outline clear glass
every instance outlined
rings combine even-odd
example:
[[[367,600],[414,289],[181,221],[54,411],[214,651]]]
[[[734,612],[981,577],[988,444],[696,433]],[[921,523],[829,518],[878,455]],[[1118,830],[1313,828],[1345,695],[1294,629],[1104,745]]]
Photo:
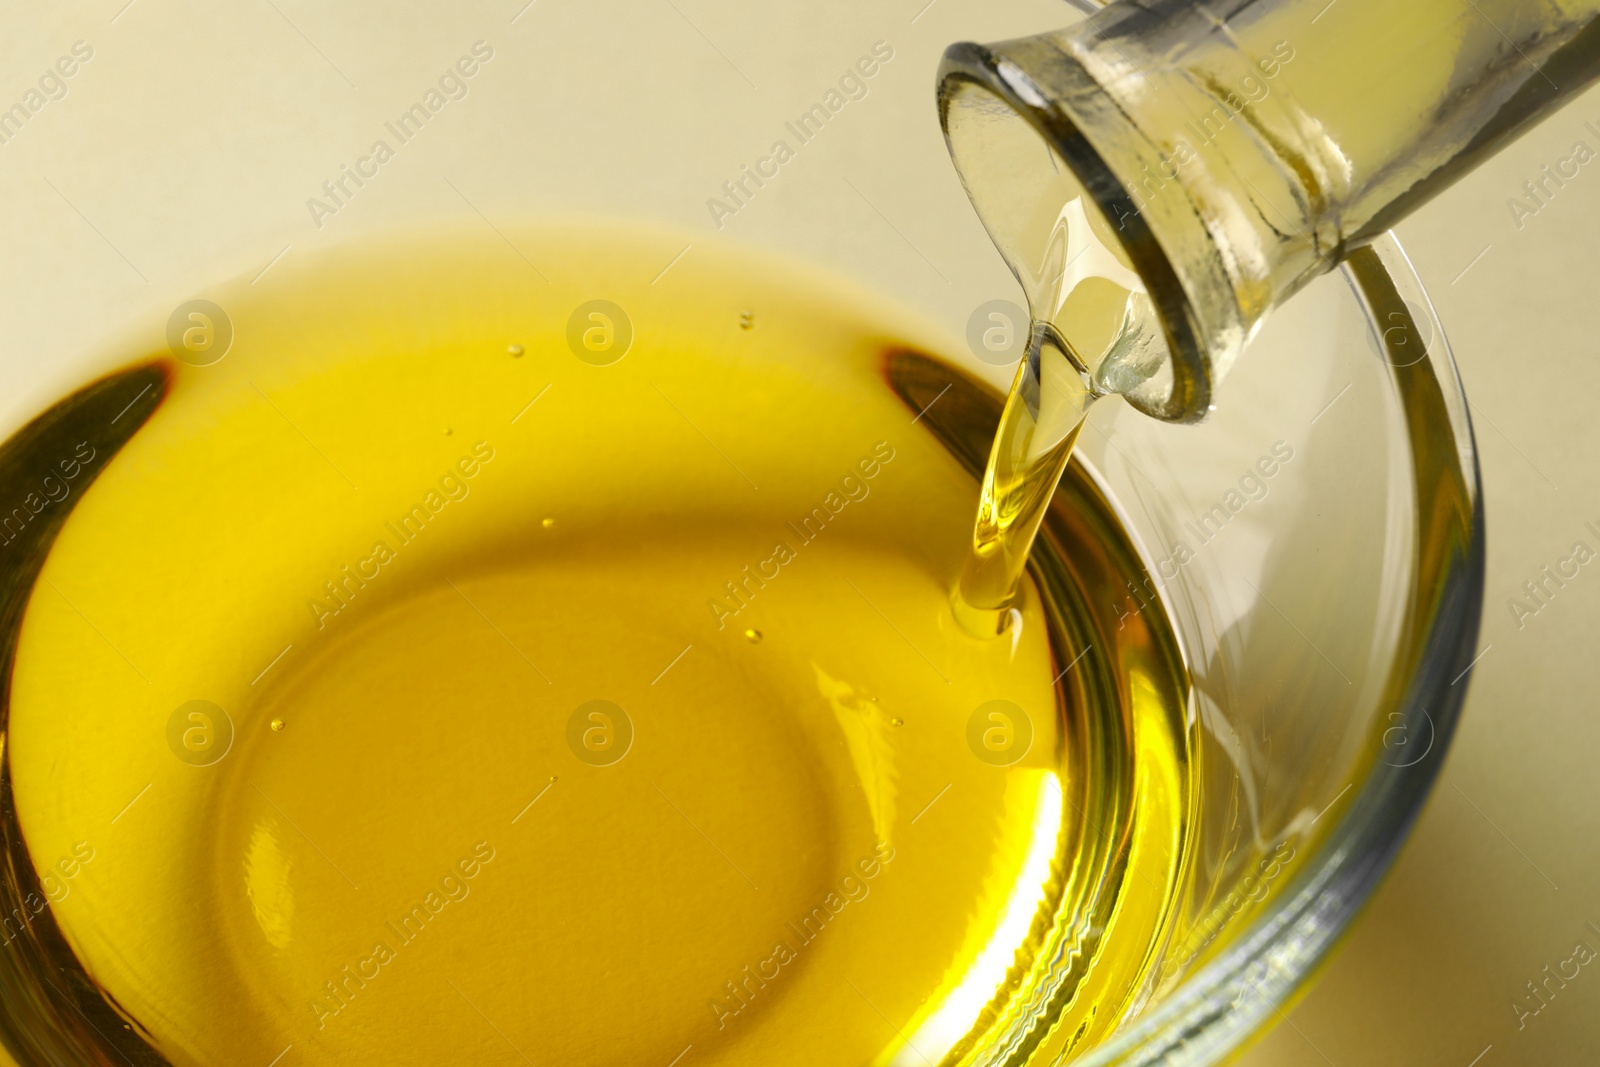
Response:
[[[1075,475],[1098,484],[1142,543],[1150,581],[1129,591],[1116,611],[1168,615],[1195,683],[1189,712],[1202,749],[1201,813],[1179,920],[1133,1018],[1106,1044],[1080,1052],[1077,1063],[1217,1063],[1275,1014],[1342,933],[1398,848],[1444,757],[1469,675],[1482,591],[1482,531],[1471,429],[1442,330],[1403,254],[1384,236],[1335,274],[1314,282],[1263,329],[1240,359],[1209,421],[1196,427],[1155,422],[1114,399],[1102,403],[1078,442]],[[679,227],[683,257],[719,240],[757,245],[821,265],[878,301],[899,302],[952,365],[1002,386],[1011,364],[962,341],[978,311],[1017,294],[953,177],[934,119],[928,74],[947,37],[898,47],[868,94],[832,117],[824,136],[727,216],[707,211],[707,201],[784,131],[783,118],[818,97],[881,35],[848,4],[818,4],[792,35],[771,33],[773,13],[738,8],[627,12],[642,25],[619,41],[615,11],[539,6],[508,12],[491,37],[507,53],[531,31],[553,43],[532,61],[489,68],[506,81],[494,96],[480,83],[460,133],[490,161],[473,168],[460,142],[430,159],[420,142],[399,163],[446,168],[412,199],[384,199],[410,179],[395,169],[320,227],[262,212],[223,263],[152,270],[154,291],[105,289],[132,327],[92,321],[70,364],[7,367],[33,394],[6,422],[8,435],[89,373],[133,358],[127,339],[161,352],[171,309],[233,275],[246,286],[279,256],[320,241],[353,243],[423,220],[510,237],[505,255],[556,273],[509,220],[577,215],[646,219]],[[54,986],[11,953],[0,1024],[19,1063],[102,1062],[73,1041],[123,1021],[92,985]],[[246,159],[260,191],[329,172],[323,157],[282,143],[283,159]],[[141,29],[142,4],[118,22],[154,63],[176,62],[195,44],[155,16]],[[1057,4],[962,25],[980,39],[1035,32],[1060,17]],[[309,31],[339,61],[369,27],[330,16]],[[56,249],[58,273],[40,269],[14,284],[66,286],[73,259]],[[32,862],[24,841],[8,840],[7,895]],[[729,70],[711,39],[745,58],[729,39],[757,48],[763,62]],[[607,39],[616,69],[599,79],[587,41]],[[742,79],[747,72],[780,104],[761,112]],[[367,119],[352,106],[311,97],[323,115]],[[152,116],[165,137],[187,133],[186,115]],[[60,184],[105,226],[81,179]],[[949,491],[976,504],[977,482],[954,476]],[[480,30],[464,23],[430,27],[471,41]],[[20,611],[27,587],[5,587],[5,610]],[[962,1062],[997,1062],[994,1048],[976,1048]],[[240,121],[244,137],[262,136],[267,124]],[[706,122],[732,111],[741,122]]]
[[[1195,710],[1205,744],[1203,821],[1188,912],[1190,933],[1177,937],[1144,1016],[1115,1040],[1082,1058],[1087,1065],[1218,1063],[1256,1028],[1268,1025],[1353,918],[1401,844],[1442,763],[1470,677],[1483,593],[1483,535],[1477,464],[1465,401],[1439,324],[1397,242],[1385,235],[1283,307],[1247,349],[1212,420],[1197,427],[1171,426],[1126,410],[1102,433],[1086,432],[1077,446],[1144,539],[1154,587],[1171,610],[1196,679]],[[1155,599],[1135,589],[1130,610]]]

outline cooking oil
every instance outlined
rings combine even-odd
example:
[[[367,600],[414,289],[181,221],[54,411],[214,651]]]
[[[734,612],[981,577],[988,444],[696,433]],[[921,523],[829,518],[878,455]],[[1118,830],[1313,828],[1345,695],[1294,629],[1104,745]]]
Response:
[[[0,1031],[21,1062],[242,1063],[1047,1064],[1110,1033],[1152,988],[1186,870],[1196,783],[1184,661],[1162,612],[1122,606],[1145,565],[1091,469],[1062,461],[1043,492],[1002,636],[976,637],[952,614],[1002,399],[935,356],[943,338],[894,306],[785,262],[699,242],[685,255],[678,235],[572,226],[411,240],[284,263],[258,283],[209,291],[172,336],[158,328],[121,351],[112,370],[20,429],[0,453],[0,651],[4,656],[4,984]]]

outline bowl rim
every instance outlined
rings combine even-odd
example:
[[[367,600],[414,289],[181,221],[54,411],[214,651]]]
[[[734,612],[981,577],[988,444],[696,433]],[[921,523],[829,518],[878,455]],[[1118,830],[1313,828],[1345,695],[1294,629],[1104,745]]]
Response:
[[[1399,322],[1399,328],[1378,332],[1377,342],[1407,435],[1415,527],[1410,586],[1385,692],[1373,720],[1407,732],[1431,729],[1435,740],[1426,757],[1401,766],[1381,759],[1376,737],[1369,740],[1366,765],[1353,793],[1335,802],[1339,817],[1295,876],[1227,947],[1114,1036],[1073,1061],[1082,1067],[1128,1067],[1150,1064],[1201,1066],[1219,1063],[1274,1021],[1339,942],[1388,870],[1430,794],[1450,747],[1476,659],[1485,583],[1485,536],[1480,473],[1469,409],[1450,346],[1422,283],[1396,237],[1390,231],[1352,254],[1339,271],[1374,322]],[[1430,447],[1423,434],[1447,442],[1447,447]]]

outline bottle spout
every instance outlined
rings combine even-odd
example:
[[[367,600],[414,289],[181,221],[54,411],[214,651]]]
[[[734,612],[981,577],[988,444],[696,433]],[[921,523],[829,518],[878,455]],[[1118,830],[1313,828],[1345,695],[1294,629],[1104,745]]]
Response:
[[[947,50],[940,72],[939,101],[941,122],[952,159],[975,210],[1023,290],[1034,323],[1050,331],[1096,395],[1120,395],[1140,411],[1170,421],[1197,421],[1208,412],[1219,347],[1204,335],[1205,324],[1116,178],[1057,99],[999,47],[960,43]]]

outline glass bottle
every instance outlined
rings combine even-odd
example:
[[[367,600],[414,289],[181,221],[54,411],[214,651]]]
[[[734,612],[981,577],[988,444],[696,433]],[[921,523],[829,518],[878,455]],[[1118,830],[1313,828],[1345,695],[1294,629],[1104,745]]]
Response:
[[[1600,0],[1120,0],[1067,29],[989,45],[958,43],[946,51],[938,82],[941,119],[952,156],[984,223],[1026,289],[1037,325],[1052,326],[1092,394],[1121,393],[1139,410],[1170,421],[1197,421],[1209,410],[1215,385],[1271,309],[1433,197],[1600,76]]]

